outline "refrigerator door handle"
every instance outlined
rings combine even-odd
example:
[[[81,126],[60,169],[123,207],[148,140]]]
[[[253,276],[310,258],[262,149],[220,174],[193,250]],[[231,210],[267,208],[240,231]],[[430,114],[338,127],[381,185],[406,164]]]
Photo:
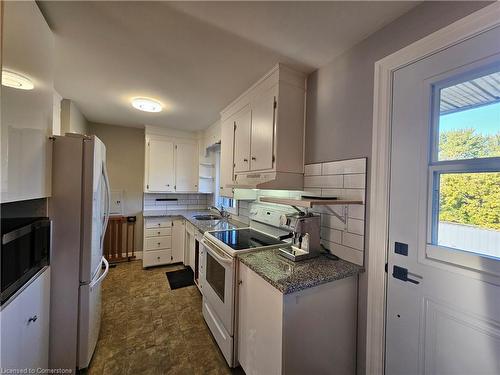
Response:
[[[102,258],[102,264],[103,262],[105,266],[105,270],[102,273],[96,280],[92,281],[89,285],[90,289],[91,289],[97,285],[105,278],[109,271],[109,264],[107,260],[103,257]]]
[[[102,174],[103,176],[106,189],[105,216],[102,230],[101,235],[101,249],[103,249],[103,246],[106,230],[108,223],[110,215],[110,204],[111,196],[109,180],[106,165],[103,161],[102,166]]]

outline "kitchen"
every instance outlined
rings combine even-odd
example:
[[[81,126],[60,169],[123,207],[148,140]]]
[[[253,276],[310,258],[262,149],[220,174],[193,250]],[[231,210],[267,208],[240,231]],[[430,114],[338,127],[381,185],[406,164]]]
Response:
[[[479,63],[462,53],[467,72],[431,83],[442,88],[439,118],[496,106],[493,93],[488,101],[461,84],[466,78],[484,90],[493,90],[498,69],[497,22],[498,5],[485,2],[265,2],[253,4],[244,2],[39,2],[2,2],[2,276],[1,343],[0,369],[61,369],[100,374],[144,373],[161,374],[190,373],[304,374],[403,373],[403,365],[425,366],[431,374],[459,366],[482,373],[495,373],[494,342],[462,327],[481,327],[482,332],[494,332],[498,302],[495,217],[490,223],[466,223],[492,236],[493,248],[474,241],[471,249],[452,243],[432,242],[428,257],[449,265],[450,278],[474,291],[462,298],[465,306],[484,292],[492,306],[479,302],[473,311],[441,299],[422,279],[442,280],[413,258],[411,232],[397,227],[413,220],[408,213],[402,221],[382,202],[390,198],[393,207],[407,201],[412,186],[421,186],[404,173],[421,158],[405,138],[424,136],[397,122],[406,103],[390,108],[398,144],[384,139],[382,113],[384,64],[394,64],[393,71],[409,65],[404,47],[415,48],[415,56],[431,56],[422,46],[436,39],[434,51],[457,42],[441,35],[464,35],[475,24],[478,44],[459,43],[455,48],[471,48]],[[474,350],[464,345],[426,361],[433,341],[418,342],[419,318],[449,331],[439,337],[444,347],[456,331],[476,343]],[[498,154],[487,149],[458,171],[498,174]],[[422,298],[430,312],[419,317],[402,302],[417,290],[426,290]],[[470,322],[452,330],[435,317],[446,308],[447,314]],[[447,259],[437,245],[465,250],[465,256]],[[473,99],[450,110],[445,107],[458,93]],[[413,73],[394,75],[394,91],[404,86]],[[459,67],[457,60],[452,67],[436,64],[435,78]],[[107,252],[117,239],[127,245],[112,256]],[[384,161],[392,151],[392,186]],[[449,164],[426,164],[424,176]],[[38,254],[27,263],[17,248]],[[493,118],[491,134],[498,134],[500,123]],[[481,199],[497,194],[495,184]],[[452,273],[450,264],[458,265],[460,278]],[[416,208],[406,207],[400,212],[421,212]],[[435,230],[443,229],[441,216]]]

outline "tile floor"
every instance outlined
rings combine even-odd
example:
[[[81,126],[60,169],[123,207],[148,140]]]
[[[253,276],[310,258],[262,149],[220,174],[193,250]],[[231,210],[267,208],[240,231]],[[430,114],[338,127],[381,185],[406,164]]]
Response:
[[[103,301],[102,326],[100,336],[94,356],[88,370],[88,374],[122,375],[127,374],[215,374],[229,374],[236,372],[230,370],[204,322],[201,310],[201,296],[196,287],[192,286],[170,291],[165,272],[182,268],[182,266],[155,267],[144,271],[140,260],[128,263],[122,263],[111,269],[103,285]],[[235,373],[243,373],[241,369]]]

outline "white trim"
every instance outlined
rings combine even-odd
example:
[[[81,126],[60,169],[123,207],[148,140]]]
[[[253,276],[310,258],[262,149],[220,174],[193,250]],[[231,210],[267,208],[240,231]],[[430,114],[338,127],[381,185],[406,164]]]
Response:
[[[500,25],[500,3],[494,3],[445,27],[418,41],[380,60],[375,63],[373,125],[370,207],[370,216],[369,254],[367,263],[368,281],[366,368],[366,374],[384,374],[385,340],[386,275],[384,271],[387,255],[389,204],[390,150],[390,128],[392,88],[392,80],[393,72],[398,69],[460,42],[477,34]]]

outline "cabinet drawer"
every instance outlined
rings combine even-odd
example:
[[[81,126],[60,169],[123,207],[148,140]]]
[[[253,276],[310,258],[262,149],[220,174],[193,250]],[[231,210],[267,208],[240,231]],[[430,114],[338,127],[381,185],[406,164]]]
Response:
[[[144,252],[143,257],[143,267],[155,266],[156,265],[168,264],[172,262],[171,250],[169,249],[165,249],[167,250],[160,250]]]
[[[170,236],[171,234],[171,227],[166,228],[162,227],[157,227],[159,228],[146,229],[145,232],[145,237],[151,237],[166,236]]]
[[[144,243],[144,250],[146,251],[155,250],[166,249],[170,249],[171,247],[171,236],[160,236],[158,237],[153,237],[145,238]]]
[[[146,229],[164,227],[162,228],[171,227],[172,223],[171,219],[166,217],[153,217],[151,218],[145,218],[144,220]]]

